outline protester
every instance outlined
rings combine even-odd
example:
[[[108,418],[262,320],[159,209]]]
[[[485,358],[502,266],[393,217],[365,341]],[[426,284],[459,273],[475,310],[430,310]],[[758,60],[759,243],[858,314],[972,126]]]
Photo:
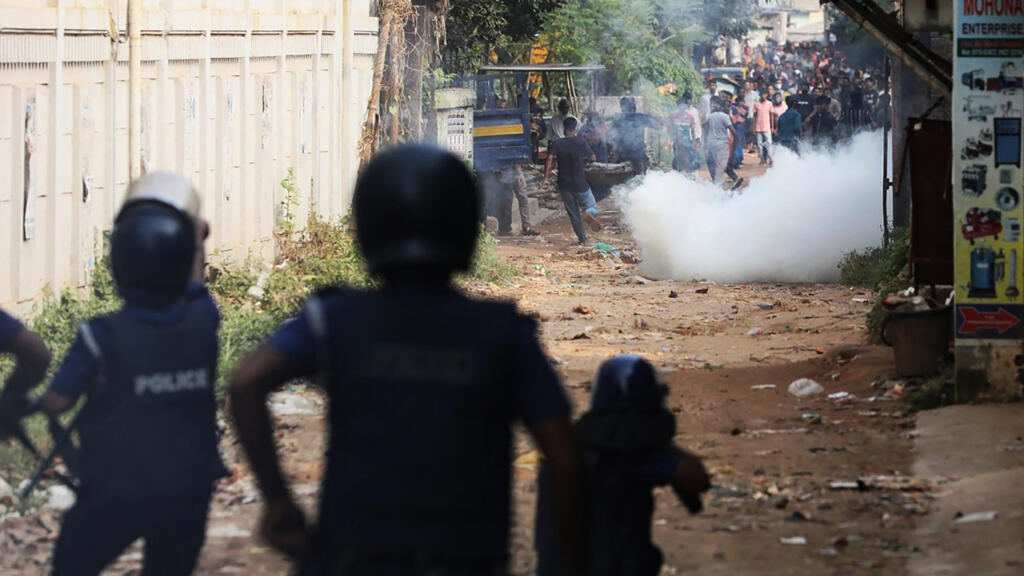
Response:
[[[835,132],[837,123],[836,119],[829,110],[830,103],[830,99],[827,95],[822,95],[817,97],[814,110],[805,122],[809,125],[813,145],[825,145],[832,144],[835,140]]]
[[[538,105],[537,100],[533,97],[529,97],[530,119],[531,147],[531,158],[534,163],[539,160],[539,146],[540,142],[547,134],[548,130],[547,123],[543,118],[544,110]]]
[[[502,236],[508,236],[512,234],[512,206],[514,197],[518,204],[521,226],[521,236],[533,236],[539,234],[530,227],[529,200],[525,190],[525,182],[521,165],[514,165],[490,171],[484,175],[483,184],[490,201],[490,209],[488,213],[494,215],[498,222],[498,228],[497,235]]]
[[[776,138],[777,142],[795,152],[799,152],[798,143],[801,133],[802,119],[800,114],[797,110],[796,101],[796,97],[790,95],[787,99],[789,105],[787,109],[778,119],[776,123]]]
[[[230,383],[230,412],[265,501],[260,533],[272,547],[292,557],[306,575],[353,574],[362,576],[507,574],[514,422],[523,423],[550,467],[561,542],[567,552],[565,575],[585,574],[585,506],[582,462],[572,433],[569,401],[538,342],[536,322],[518,313],[514,304],[468,298],[453,285],[452,275],[470,268],[478,236],[479,196],[463,162],[450,153],[423,146],[403,146],[376,155],[358,178],[353,202],[358,244],[371,273],[381,281],[380,288],[366,291],[334,287],[310,297],[297,317],[281,326],[263,346],[242,361]],[[301,378],[321,384],[328,398],[325,470],[316,533],[311,536],[301,508],[296,504],[277,457],[267,397],[289,381]]]
[[[77,336],[40,403],[41,410],[52,417],[71,409],[83,393],[89,397],[79,416],[81,486],[73,507],[64,515],[53,558],[53,575],[96,575],[139,538],[145,542],[143,574],[188,575],[194,570],[203,544],[214,482],[228,474],[219,455],[215,384],[217,375],[219,311],[202,283],[204,255],[202,243],[208,232],[208,224],[198,219],[198,195],[186,179],[158,171],[132,183],[110,236],[110,260],[114,283],[125,305],[110,315],[93,318],[80,325]]]
[[[744,89],[740,88],[733,99],[729,110],[730,116],[733,121],[738,138],[734,146],[730,163],[733,169],[739,168],[742,164],[744,159],[744,151],[749,143],[756,141],[755,135],[748,130],[749,110],[745,102],[746,95]]]
[[[807,118],[814,110],[814,100],[809,93],[809,85],[802,85],[795,98],[792,106],[803,118]]]
[[[771,162],[770,150],[772,134],[775,130],[775,125],[773,113],[774,107],[769,98],[767,93],[762,93],[760,102],[755,104],[754,115],[754,120],[757,144],[759,149],[760,164],[765,165]]]
[[[673,150],[673,170],[690,173],[695,171],[699,164],[697,150],[699,150],[702,136],[699,112],[692,104],[693,94],[687,90],[677,102],[677,107],[671,119],[670,124],[672,130]]]
[[[744,83],[743,99],[743,103],[747,110],[747,116],[744,123],[744,131],[748,138],[746,148],[750,150],[752,153],[756,153],[756,147],[755,108],[756,104],[760,101],[762,92],[758,90],[755,83],[749,80]]]
[[[558,113],[552,116],[547,123],[547,132],[545,138],[549,144],[554,141],[565,137],[564,128],[564,122],[567,118],[571,118],[575,119],[575,117],[569,114],[570,108],[569,102],[565,99],[561,99],[557,105]]]
[[[708,124],[705,136],[707,143],[706,161],[712,181],[716,184],[722,184],[722,174],[728,174],[734,181],[741,181],[729,165],[732,142],[738,140],[732,120],[729,115],[725,112],[727,105],[721,98],[715,97],[712,101],[712,112],[708,118]]]
[[[584,138],[596,155],[596,162],[605,163],[609,162],[612,148],[611,126],[601,114],[596,111],[588,113],[588,121],[579,131],[580,135]],[[600,202],[611,195],[611,188],[607,186],[601,186],[590,183],[596,202]]]
[[[669,484],[680,501],[694,514],[702,509],[700,494],[710,489],[709,477],[699,458],[674,446],[675,416],[666,404],[667,387],[661,382],[654,367],[647,361],[635,356],[617,356],[603,363],[594,380],[590,408],[578,421],[575,428],[586,455],[590,506],[588,566],[590,576],[655,576],[661,573],[663,555],[651,539],[654,508],[653,488]],[[557,502],[550,477],[552,472],[545,462],[539,473],[535,544],[537,552],[537,576],[560,576],[565,574],[564,554],[557,538],[553,507]]]
[[[632,166],[635,174],[646,174],[648,167],[648,161],[645,132],[646,128],[655,128],[659,126],[650,116],[638,112],[635,100],[631,97],[622,97],[620,101],[621,114],[613,121],[612,130],[615,141],[614,148],[617,159],[621,162],[629,162]]]
[[[786,97],[784,98],[782,94],[777,92],[774,95],[772,99],[773,109],[772,111],[773,121],[777,122],[779,117],[788,110],[789,107],[787,103],[790,97]]]
[[[544,176],[543,187],[547,187],[551,172],[556,162],[558,166],[557,187],[573,229],[581,245],[588,245],[588,238],[584,226],[584,222],[597,232],[603,227],[596,217],[599,213],[593,193],[586,178],[585,164],[596,161],[596,155],[584,138],[577,135],[577,124],[574,118],[567,118],[564,123],[565,138],[552,144],[549,154]]]
[[[707,120],[712,112],[711,101],[714,96],[715,82],[710,77],[705,80],[705,92],[702,94],[699,109],[702,128],[706,129]]]

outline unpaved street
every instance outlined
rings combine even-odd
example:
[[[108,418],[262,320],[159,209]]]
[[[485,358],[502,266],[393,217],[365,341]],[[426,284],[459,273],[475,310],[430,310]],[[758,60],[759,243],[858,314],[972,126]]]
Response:
[[[576,247],[565,216],[553,217],[540,226],[539,238],[503,238],[498,252],[521,273],[509,284],[474,284],[469,288],[479,295],[513,299],[539,320],[543,341],[564,379],[578,411],[588,403],[587,382],[601,361],[618,353],[641,353],[662,369],[671,388],[670,404],[678,416],[678,444],[702,456],[716,477],[703,514],[690,517],[669,491],[659,493],[654,535],[666,554],[665,574],[902,574],[916,547],[914,531],[934,504],[931,495],[956,478],[944,478],[939,466],[927,470],[928,476],[910,479],[915,421],[900,400],[889,349],[861,347],[870,293],[834,285],[717,285],[698,281],[674,282],[647,280],[633,260],[628,234],[618,226],[618,215],[606,205],[605,230],[592,238],[616,248],[621,256]],[[219,489],[199,574],[281,574],[287,565],[252,536],[260,505],[251,478],[229,436],[223,445],[236,475]],[[297,386],[275,400],[281,449],[297,494],[313,510],[323,446],[322,400],[315,391]],[[58,519],[54,512],[4,523],[0,564],[6,574],[43,574]],[[530,575],[533,564],[531,545],[537,459],[523,436],[518,443],[515,490],[518,517],[513,535],[513,574]],[[804,376],[822,384],[826,392],[801,399],[786,392],[791,382]],[[109,572],[115,574],[136,573],[141,553],[136,548]],[[838,400],[827,397],[841,391],[852,396]],[[939,547],[946,534],[943,528],[933,544]]]

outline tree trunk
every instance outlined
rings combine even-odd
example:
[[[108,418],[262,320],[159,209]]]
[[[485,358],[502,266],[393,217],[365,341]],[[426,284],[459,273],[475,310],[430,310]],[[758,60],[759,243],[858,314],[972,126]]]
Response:
[[[371,157],[376,151],[379,138],[380,123],[379,110],[387,50],[390,40],[392,25],[395,15],[391,1],[383,0],[380,5],[378,46],[375,58],[372,86],[367,108],[367,113],[359,143],[360,171],[365,167]]]

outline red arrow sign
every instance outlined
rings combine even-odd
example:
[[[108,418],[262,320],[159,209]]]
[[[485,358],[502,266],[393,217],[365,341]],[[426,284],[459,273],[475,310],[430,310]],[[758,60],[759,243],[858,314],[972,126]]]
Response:
[[[1004,308],[1000,308],[996,311],[981,311],[974,307],[961,306],[960,311],[963,317],[963,322],[959,330],[960,334],[970,335],[982,330],[996,329],[1001,335],[1020,323],[1020,319]]]

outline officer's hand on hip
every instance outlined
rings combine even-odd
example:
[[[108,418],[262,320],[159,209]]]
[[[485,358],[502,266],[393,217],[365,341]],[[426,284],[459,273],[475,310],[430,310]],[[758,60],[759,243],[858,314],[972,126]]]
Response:
[[[260,529],[261,534],[264,539],[271,547],[293,559],[302,560],[310,554],[310,535],[303,512],[294,501],[289,498],[270,501],[266,503]]]

